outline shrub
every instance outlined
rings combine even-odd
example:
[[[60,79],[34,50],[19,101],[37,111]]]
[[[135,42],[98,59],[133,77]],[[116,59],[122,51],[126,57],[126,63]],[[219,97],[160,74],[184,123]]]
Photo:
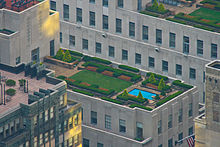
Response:
[[[64,80],[68,77],[61,75],[57,76],[56,78],[63,80]]]
[[[161,75],[150,72],[149,73],[148,71],[147,76],[151,76],[149,75],[154,74],[154,77],[158,79],[162,79],[163,78],[165,82],[166,80],[167,82],[168,78],[169,77]]]
[[[91,87],[95,88],[99,88],[99,85],[92,84]]]
[[[150,111],[154,110],[152,108],[146,107],[142,105],[136,104],[132,104],[128,107],[132,108],[136,107],[140,108]]]
[[[63,59],[64,54],[62,49],[59,49],[57,52],[57,53],[55,57],[56,59],[61,60]]]
[[[159,95],[157,94],[156,93],[155,99],[158,100],[160,99]]]
[[[6,85],[9,86],[15,86],[16,84],[16,82],[14,80],[10,79],[9,78],[6,82]]]
[[[118,99],[126,101],[130,100],[136,102],[141,103],[148,102],[148,100],[146,99],[139,99],[135,97],[129,96],[130,95],[126,96],[122,96],[122,94],[120,95],[118,95],[117,98]]]
[[[161,93],[162,96],[166,96],[166,94],[163,90]]]
[[[26,81],[25,79],[20,79],[19,81],[19,85],[21,86],[25,86],[24,85]]]
[[[193,86],[191,85],[185,84],[183,83],[179,80],[175,80],[175,82],[174,80],[172,84],[174,85],[178,85],[177,86],[189,89],[193,88]]]
[[[92,61],[105,64],[108,65],[112,63],[112,62],[107,60],[95,57],[85,56],[84,56],[83,60],[86,61]]]
[[[83,57],[83,54],[75,51],[70,51],[72,50],[69,51],[71,55],[82,57]]]
[[[115,99],[105,97],[101,97],[102,100],[104,100],[118,104],[122,105],[124,103],[120,101]]]
[[[63,56],[63,57],[62,61],[67,62],[71,62],[72,60],[72,58],[69,52],[69,50],[66,50]]]
[[[183,93],[183,91],[179,91],[163,99],[156,103],[156,105],[157,107],[165,103],[179,95]]]
[[[164,89],[165,85],[165,83],[163,79],[161,79],[159,83],[158,90],[160,90]]]
[[[149,15],[155,17],[159,17],[159,15],[157,14],[151,13],[153,12],[144,11],[140,11],[141,14]]]
[[[125,89],[122,94],[122,96],[128,96],[128,94],[127,89]]]
[[[140,90],[139,93],[137,97],[139,99],[144,99],[144,98],[142,94]]]
[[[164,12],[165,10],[164,5],[161,3],[158,8],[159,13],[160,12]]]
[[[152,7],[153,8],[151,9],[158,10],[158,4],[157,0],[154,0]]]
[[[72,88],[73,91],[87,95],[92,96],[94,96],[94,94],[86,91],[74,88],[73,90]]]
[[[127,70],[134,72],[139,72],[139,69],[135,68],[125,65],[119,65],[119,68]]]
[[[149,82],[153,84],[154,83],[156,83],[156,81],[153,73],[152,72],[149,78]]]
[[[14,96],[16,92],[16,90],[11,88],[9,89],[7,89],[6,92],[7,95]]]

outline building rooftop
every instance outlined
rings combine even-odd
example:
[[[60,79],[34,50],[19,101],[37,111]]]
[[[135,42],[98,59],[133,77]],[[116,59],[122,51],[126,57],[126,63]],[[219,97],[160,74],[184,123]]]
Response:
[[[71,63],[66,63],[62,61],[58,60],[58,54],[54,57],[47,57],[45,64],[51,69],[56,71],[56,77],[63,80],[67,82],[69,88],[76,92],[99,98],[108,101],[127,106],[132,108],[137,107],[142,108],[147,110],[151,110],[184,93],[193,87],[178,80],[172,79],[165,76],[145,71],[142,71],[138,69],[124,65],[118,65],[109,61],[94,57],[86,56],[78,52],[70,51],[71,57],[72,55]],[[64,68],[65,64],[69,65],[73,69]],[[140,90],[142,95],[139,94]],[[60,64],[62,66],[56,66]],[[62,52],[66,52],[65,50]]]
[[[216,32],[220,33],[220,1],[212,0],[202,0],[188,1],[190,0],[185,1],[183,0],[176,6],[168,5],[164,4],[165,8],[164,10],[159,10],[159,8],[153,8],[151,3],[147,4],[145,9],[139,13],[153,16],[155,17],[159,17],[167,20],[186,25],[190,25],[198,28],[203,29],[210,31]]]
[[[43,0],[0,0],[0,9],[3,8],[11,10],[18,12],[20,12],[37,4],[40,2],[45,1]]]
[[[29,77],[31,76],[24,77],[25,73],[23,72],[22,72],[18,74],[13,73],[3,70],[0,69],[1,77],[0,94],[1,102],[4,101],[3,96],[4,98],[3,90],[4,92],[4,87],[3,85],[5,85],[5,91],[6,91],[11,88],[12,89],[16,90],[15,94],[14,96],[10,96],[6,94],[5,93],[5,105],[3,104],[0,105],[0,108],[1,114],[7,111],[10,111],[10,109],[14,109],[14,108],[19,106],[20,103],[24,104],[28,104],[28,96],[29,94],[33,94],[34,92],[38,92],[40,88],[43,89],[50,89],[54,87],[55,86],[46,82],[46,78],[44,77],[39,80],[36,79],[36,77],[34,78]],[[8,86],[6,85],[6,81],[10,79],[16,81],[16,85],[14,86]],[[19,80],[24,79],[28,82],[26,82],[26,87],[22,86],[20,86],[19,81]],[[25,89],[28,91],[26,92],[24,92],[24,88]],[[1,86],[2,84],[2,89],[1,90]],[[28,90],[27,89],[28,86]]]

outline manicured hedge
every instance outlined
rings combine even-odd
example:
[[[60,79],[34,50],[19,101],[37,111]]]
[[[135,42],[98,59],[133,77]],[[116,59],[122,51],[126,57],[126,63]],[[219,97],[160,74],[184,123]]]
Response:
[[[192,87],[194,86],[183,83],[179,80],[175,80],[175,82],[174,80],[172,84],[175,85],[185,88],[189,89],[194,88]]]
[[[162,79],[165,81],[169,80],[168,79],[168,78],[169,77],[158,74],[153,73],[155,78]],[[148,72],[147,74],[148,78],[152,73],[153,72]]]
[[[74,88],[73,90],[72,88],[73,91],[87,95],[92,96],[94,96],[94,94],[86,91]]]
[[[163,99],[156,103],[156,105],[157,107],[165,103],[179,95],[183,93],[183,91],[179,91]]]
[[[142,82],[143,87],[144,86],[148,83],[150,83],[149,79],[150,78],[146,79],[146,80]],[[164,85],[166,86],[161,90],[165,90],[165,91],[170,89],[172,87],[168,85]],[[156,80],[156,82],[155,83],[151,83],[152,84],[158,86],[160,81],[161,80]]]
[[[111,102],[122,105],[124,103],[120,101],[115,99],[105,97],[101,97],[101,99]]]
[[[61,75],[57,76],[56,78],[63,80],[64,80],[68,77]]]
[[[173,18],[166,18],[166,20],[167,20],[179,23],[187,25],[186,24],[188,23],[186,22],[185,21]]]
[[[117,96],[117,100],[118,99],[126,101],[130,100],[136,102],[141,103],[148,102],[148,99],[143,98],[145,99],[140,99],[130,96],[122,96],[122,94],[121,94]]]
[[[140,11],[141,14],[150,15],[150,16],[159,17],[159,15],[148,11]]]
[[[119,65],[119,68],[127,70],[134,72],[139,72],[139,69],[135,68],[125,65]]]
[[[131,77],[131,81],[136,81],[142,78],[141,77],[140,75],[125,71],[119,69],[115,69],[111,67],[107,66],[106,66],[92,62],[87,62],[82,65],[86,67],[89,66],[97,67],[99,69],[95,70],[100,73],[106,70],[114,72],[113,75],[115,77],[119,77],[117,76],[123,75]]]
[[[169,12],[171,12],[167,9],[163,11],[155,10],[152,6],[150,7],[146,7],[146,10],[149,11],[161,14],[165,14]]]
[[[79,60],[79,59],[71,55],[71,60],[66,63],[71,63],[77,60]],[[53,56],[52,58],[65,62],[65,61],[62,60],[64,59],[61,60],[57,58],[55,57],[57,56]]]
[[[110,89],[107,91],[102,90],[91,86],[87,86],[79,83],[81,83],[81,81],[75,81],[73,82],[66,79],[66,82],[70,85],[76,86],[77,87],[82,88],[93,91],[99,93],[106,95],[109,95],[113,93],[115,91],[111,89]]]
[[[85,56],[84,56],[83,60],[87,62],[88,61],[92,61],[105,64],[108,65],[112,63],[113,62],[103,59],[95,57]]]
[[[128,107],[132,108],[136,107],[140,108],[150,111],[154,110],[152,108],[146,107],[142,105],[136,104],[132,104]]]
[[[83,54],[79,52],[69,50],[70,54],[76,56],[83,57]]]
[[[7,89],[6,92],[7,95],[14,96],[16,92],[16,90],[11,88],[9,89]]]
[[[6,82],[6,85],[9,86],[15,86],[16,84],[16,82],[14,80],[10,79],[9,78]]]

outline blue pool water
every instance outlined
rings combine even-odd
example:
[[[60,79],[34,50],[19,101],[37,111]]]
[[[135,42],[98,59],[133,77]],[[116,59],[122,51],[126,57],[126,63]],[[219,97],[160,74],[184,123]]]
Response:
[[[137,89],[133,89],[132,91],[128,92],[129,94],[133,95],[138,96],[140,90],[141,92],[143,97],[150,100],[153,100],[152,96],[156,96],[157,95],[146,91],[145,91]]]

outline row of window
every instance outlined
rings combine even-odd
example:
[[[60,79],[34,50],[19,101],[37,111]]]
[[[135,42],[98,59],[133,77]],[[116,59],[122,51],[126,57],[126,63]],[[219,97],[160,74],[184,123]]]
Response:
[[[14,133],[20,129],[20,121],[18,117],[17,119],[9,123],[4,125],[5,126],[0,127],[0,139],[1,139],[5,138]]]
[[[70,139],[65,140],[64,142],[59,144],[59,147],[75,147],[79,146],[79,145],[81,141],[80,142],[81,138],[80,140],[81,136],[81,134],[78,134],[74,136],[69,138]]]
[[[83,138],[83,147],[90,147],[90,143],[89,139]],[[97,145],[97,147],[104,147],[104,144],[98,142]]]
[[[49,137],[51,141],[54,137],[54,130],[53,129],[47,132],[43,133],[42,132],[39,136],[35,136],[34,139],[34,147],[38,147],[38,143],[39,145],[39,146],[43,145],[43,144],[48,142],[49,141]]]
[[[37,125],[39,121],[42,121],[44,117],[44,121],[47,122],[48,120],[53,118],[54,116],[54,107],[50,107],[52,108],[45,110],[45,111],[40,113],[39,115],[35,115],[34,118],[34,125]]]

